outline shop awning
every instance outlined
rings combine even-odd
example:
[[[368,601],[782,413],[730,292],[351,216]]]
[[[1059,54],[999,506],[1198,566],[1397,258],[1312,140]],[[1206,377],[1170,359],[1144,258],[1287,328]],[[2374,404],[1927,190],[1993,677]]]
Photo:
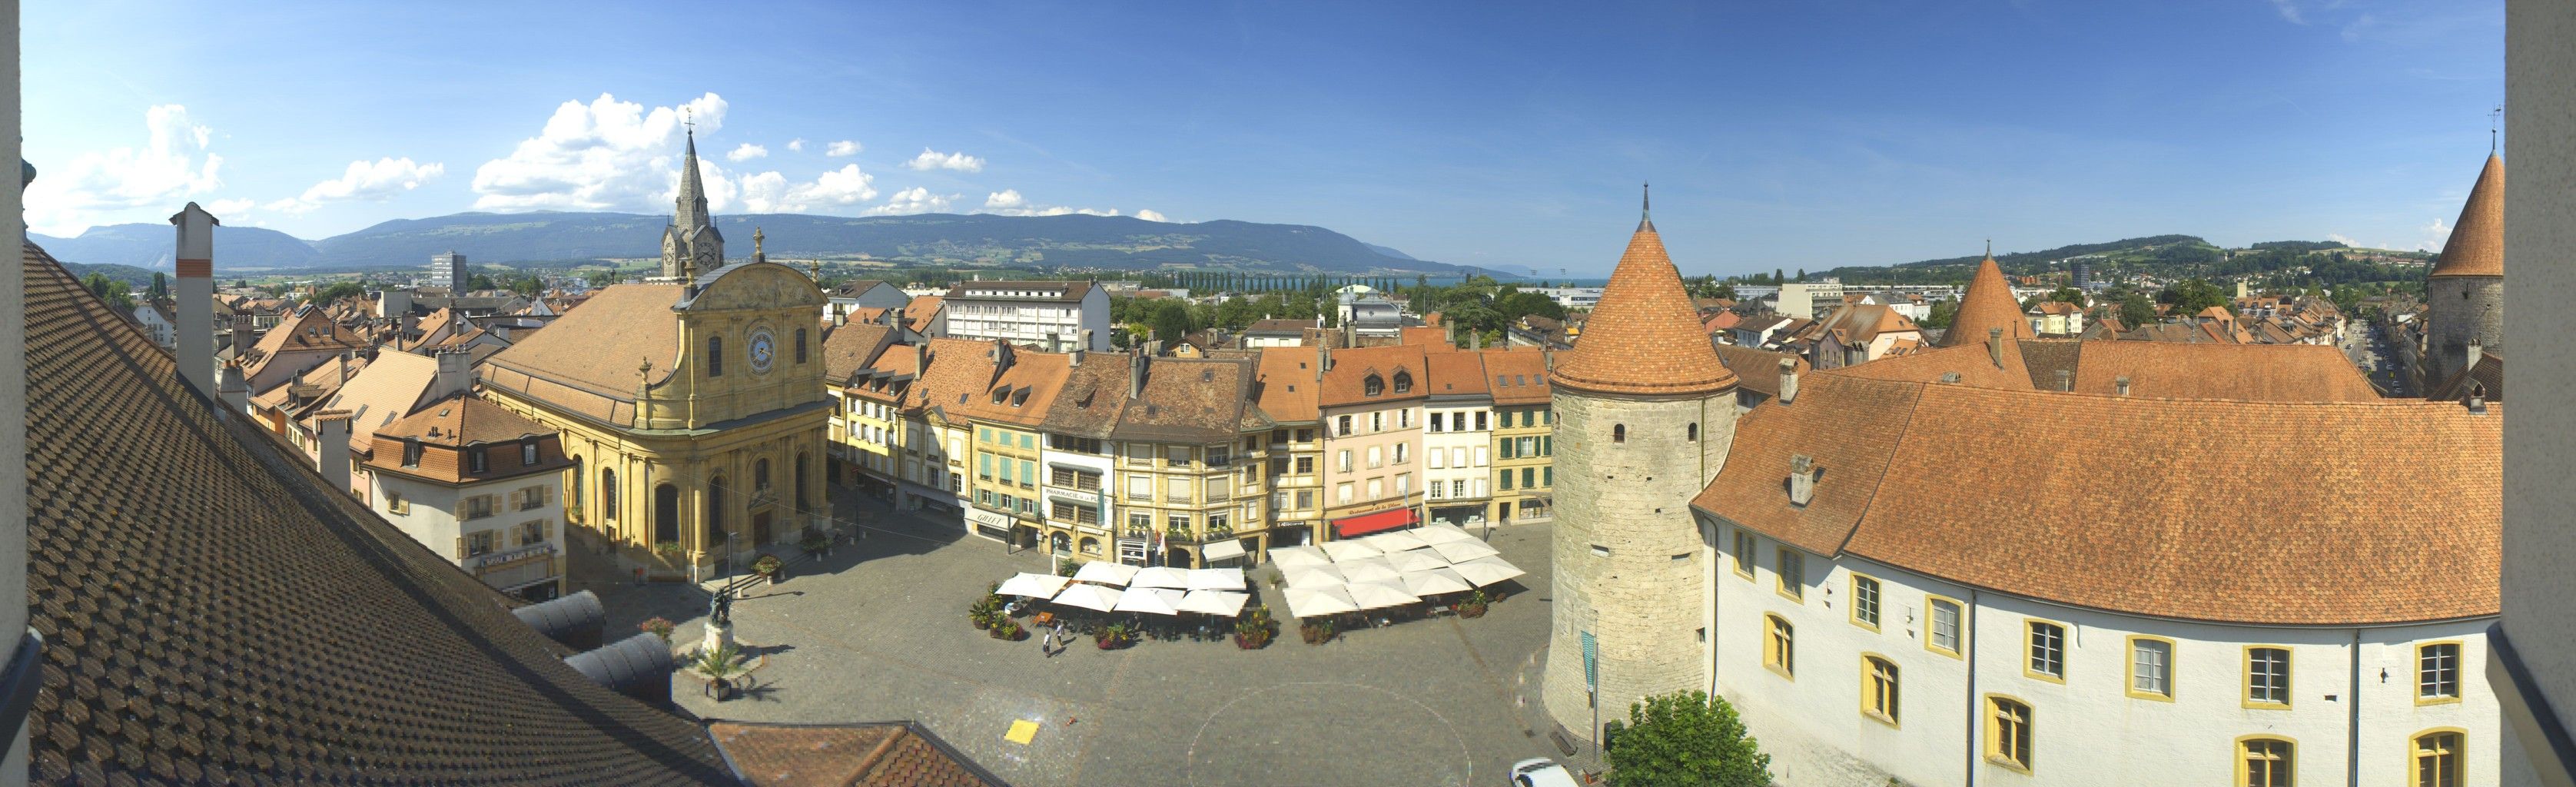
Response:
[[[1418,510],[1407,507],[1333,520],[1336,537],[1346,539],[1368,534],[1411,526],[1419,522]]]
[[[1238,540],[1229,539],[1207,543],[1202,552],[1202,557],[1206,560],[1219,560],[1240,557],[1247,553]]]

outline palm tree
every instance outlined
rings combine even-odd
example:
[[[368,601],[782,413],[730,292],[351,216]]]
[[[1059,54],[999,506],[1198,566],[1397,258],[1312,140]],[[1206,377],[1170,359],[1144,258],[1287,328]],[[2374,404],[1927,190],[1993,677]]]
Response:
[[[689,667],[709,680],[709,687],[719,702],[726,699],[733,687],[731,683],[749,671],[737,645],[727,644],[713,650],[702,650],[693,657]]]

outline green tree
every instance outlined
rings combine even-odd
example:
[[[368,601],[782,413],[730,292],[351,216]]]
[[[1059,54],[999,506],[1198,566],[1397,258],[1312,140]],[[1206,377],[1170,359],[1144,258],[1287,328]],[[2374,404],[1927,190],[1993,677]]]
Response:
[[[1167,342],[1175,341],[1191,332],[1189,308],[1174,297],[1157,300],[1151,319],[1154,338]]]
[[[2047,295],[2045,300],[2077,304],[2081,305],[2086,301],[2083,291],[2073,287],[2061,287]]]
[[[2132,292],[2119,301],[2120,316],[2124,323],[2131,328],[2155,323],[2157,318],[2153,302],[2142,293]]]
[[[1921,327],[1946,329],[1954,322],[1959,307],[1955,300],[1941,300],[1933,303],[1929,309],[1926,317],[1918,322]]]
[[[148,296],[153,300],[158,300],[170,297],[169,292],[167,274],[155,272]]]
[[[131,313],[135,307],[130,285],[123,280],[110,278],[101,273],[92,272],[82,279],[84,286],[89,289],[99,298],[122,313]]]
[[[1729,300],[1739,300],[1732,282],[1718,284],[1715,292],[1711,297],[1719,298]]]
[[[601,288],[609,286],[618,282],[621,278],[615,270],[600,270],[587,273],[586,278],[590,285],[595,288]]]
[[[317,292],[313,301],[318,304],[329,304],[345,298],[363,297],[366,289],[362,283],[354,281],[341,281],[330,285]]]
[[[1700,690],[1649,697],[1645,702],[1630,705],[1628,724],[1605,754],[1613,787],[1766,787],[1772,782],[1767,767],[1771,757],[1762,753],[1731,705]]]
[[[487,275],[478,273],[471,275],[466,289],[470,291],[478,291],[498,289],[493,280]]]
[[[2213,306],[2222,306],[2230,302],[2227,293],[2214,284],[2200,279],[2190,279],[2172,284],[2157,296],[2158,302],[2172,305],[2174,313],[2181,315],[2192,315]]]

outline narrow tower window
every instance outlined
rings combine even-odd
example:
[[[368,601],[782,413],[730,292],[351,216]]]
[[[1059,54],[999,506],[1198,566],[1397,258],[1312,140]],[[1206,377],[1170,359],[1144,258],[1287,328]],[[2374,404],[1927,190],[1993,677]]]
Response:
[[[1614,424],[1613,433],[1613,443],[1624,443],[1626,435],[1624,424]]]

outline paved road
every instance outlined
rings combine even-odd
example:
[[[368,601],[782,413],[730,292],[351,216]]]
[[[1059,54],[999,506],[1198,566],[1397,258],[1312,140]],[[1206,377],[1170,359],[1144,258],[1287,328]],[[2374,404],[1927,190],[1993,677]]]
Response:
[[[2406,378],[2401,362],[2384,340],[2376,326],[2368,321],[2357,321],[2348,332],[2342,346],[2348,357],[2375,383],[2392,396],[2404,398],[2420,396]]]
[[[1242,651],[1229,642],[1149,641],[1124,651],[1098,651],[1086,638],[1053,659],[1041,655],[1036,643],[993,640],[966,624],[965,608],[990,583],[1022,570],[1047,571],[1046,556],[961,534],[954,520],[933,522],[852,497],[836,500],[836,510],[863,523],[870,537],[818,564],[801,564],[786,582],[756,591],[734,606],[738,638],[769,654],[751,696],[719,704],[698,697],[685,677],[676,693],[686,709],[705,717],[797,722],[916,719],[995,773],[1017,785],[1463,785],[1497,783],[1509,762],[1555,753],[1546,743],[1537,690],[1548,626],[1546,580],[1548,531],[1540,524],[1497,529],[1492,541],[1506,559],[1532,571],[1483,619],[1428,619],[1355,632],[1330,645],[1305,646],[1276,598],[1284,637],[1263,651]],[[695,638],[706,602],[694,586],[600,584],[614,633],[656,614],[677,621],[682,641]],[[1002,739],[1013,719],[1043,725],[1027,746]]]

